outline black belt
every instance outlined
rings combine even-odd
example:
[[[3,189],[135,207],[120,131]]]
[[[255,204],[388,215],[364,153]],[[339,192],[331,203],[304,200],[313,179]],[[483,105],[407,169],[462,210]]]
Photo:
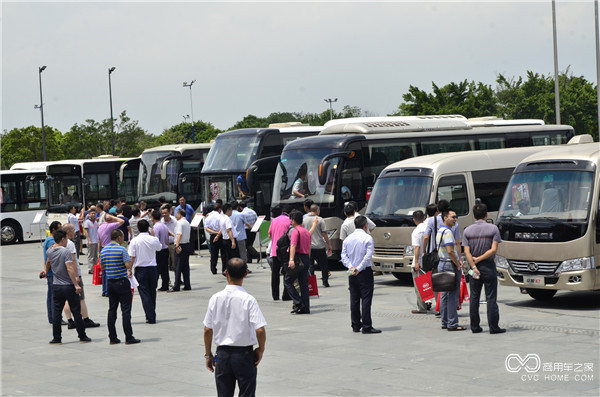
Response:
[[[217,351],[222,350],[228,351],[243,350],[253,350],[253,346],[252,345],[248,346],[233,346],[223,345],[217,347]]]

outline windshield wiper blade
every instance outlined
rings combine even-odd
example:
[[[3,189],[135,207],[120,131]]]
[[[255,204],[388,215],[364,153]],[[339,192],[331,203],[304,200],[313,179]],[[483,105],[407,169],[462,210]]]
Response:
[[[505,222],[517,224],[523,226],[525,226],[531,229],[534,229],[534,226],[517,218],[514,217],[514,215],[509,215],[503,220],[498,222]]]
[[[539,217],[533,219],[543,219],[551,222],[555,224],[569,227],[573,229],[578,229],[578,226],[572,224],[564,221],[559,220],[558,218],[552,217]]]

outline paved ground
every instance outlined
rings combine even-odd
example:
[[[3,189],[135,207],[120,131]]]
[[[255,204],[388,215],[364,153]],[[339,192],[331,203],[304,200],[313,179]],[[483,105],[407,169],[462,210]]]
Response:
[[[308,316],[290,316],[290,302],[271,301],[269,270],[260,270],[252,263],[252,272],[243,286],[257,298],[268,323],[266,352],[259,369],[257,394],[265,396],[322,396],[479,395],[600,395],[600,373],[599,322],[600,293],[559,293],[550,303],[537,302],[513,289],[501,287],[499,294],[501,325],[509,330],[503,335],[472,334],[468,331],[451,333],[441,330],[439,320],[432,315],[414,315],[410,314],[415,298],[412,286],[387,275],[376,277],[373,311],[374,325],[384,331],[377,336],[351,333],[349,316],[347,282],[344,272],[334,272],[330,288],[320,288],[321,297],[311,299],[312,314]],[[79,345],[75,330],[63,329],[63,346],[50,346],[51,327],[47,322],[45,304],[46,282],[37,278],[41,267],[41,248],[35,243],[1,248],[2,348],[2,395],[71,396],[212,396],[216,394],[213,375],[204,368],[202,322],[209,296],[225,286],[224,277],[210,275],[207,257],[192,257],[192,290],[169,294],[159,292],[157,306],[158,324],[146,325],[139,297],[135,296],[132,315],[134,334],[143,342],[138,345],[109,345],[106,326],[107,299],[100,296],[100,287],[91,285],[91,276],[85,275],[86,293],[90,317],[103,325],[88,331],[93,343]],[[468,308],[467,304],[460,312],[461,324],[468,325]],[[117,330],[123,336],[118,319]]]

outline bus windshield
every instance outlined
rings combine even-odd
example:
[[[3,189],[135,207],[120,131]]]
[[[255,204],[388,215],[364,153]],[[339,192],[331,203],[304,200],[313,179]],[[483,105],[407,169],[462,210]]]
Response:
[[[175,159],[170,160],[167,165],[167,177],[165,180],[161,179],[161,168],[165,159],[170,156],[179,154],[175,151],[156,151],[152,152],[142,153],[141,158],[141,184],[140,199],[147,200],[151,198],[156,199],[163,195],[167,201],[176,199],[177,193],[176,189],[177,183],[179,160]]]
[[[325,185],[320,185],[318,179],[318,170],[321,160],[327,155],[333,153],[332,149],[302,149],[298,150],[291,150],[283,152],[281,159],[276,171],[274,182],[272,206],[280,204],[286,204],[303,202],[305,198],[310,198],[317,204],[324,206],[330,205],[334,203],[335,182],[334,174],[338,161],[337,157],[331,160],[332,164]]]
[[[232,135],[221,135],[215,141],[209,153],[202,171],[204,173],[230,171],[245,171],[257,157],[260,143],[260,137],[255,135],[242,135],[234,134]]]
[[[410,215],[417,210],[424,210],[428,203],[430,193],[432,184],[432,178],[423,176],[407,176],[403,177],[389,177],[379,178],[376,182],[367,206],[366,213],[368,217],[381,217]]]
[[[589,216],[593,189],[593,173],[588,171],[560,170],[543,170],[545,171],[526,172],[514,174],[506,189],[499,213],[499,221],[509,221],[513,218],[526,219],[541,221],[547,221],[586,222]]]

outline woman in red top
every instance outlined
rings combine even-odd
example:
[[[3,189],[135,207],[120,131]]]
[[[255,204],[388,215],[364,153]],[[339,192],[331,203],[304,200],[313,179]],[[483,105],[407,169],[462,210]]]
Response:
[[[304,265],[302,270],[296,275],[290,275],[287,271],[284,279],[284,285],[295,305],[294,309],[290,312],[293,314],[310,314],[309,288],[308,284],[309,270],[309,258],[311,242],[311,236],[309,231],[302,226],[303,215],[298,211],[293,211],[290,215],[291,220],[292,232],[290,239],[290,257],[288,265],[288,270],[293,270],[297,264],[293,261],[296,254]],[[300,295],[294,286],[294,282],[297,278],[300,288]]]

